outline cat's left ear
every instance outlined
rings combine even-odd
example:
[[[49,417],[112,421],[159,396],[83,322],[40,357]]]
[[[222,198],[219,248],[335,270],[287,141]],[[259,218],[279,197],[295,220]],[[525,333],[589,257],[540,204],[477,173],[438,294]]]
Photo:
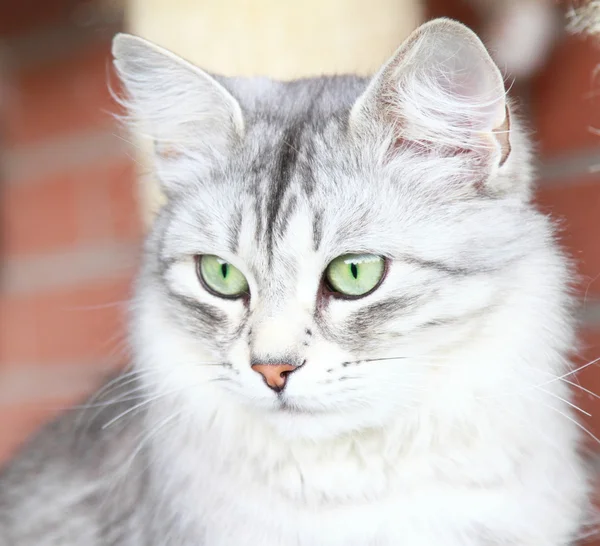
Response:
[[[405,42],[374,78],[365,92],[354,105],[350,119],[351,130],[362,135],[369,134],[388,144],[387,156],[393,158],[394,150],[404,145],[414,145],[415,149],[438,155],[467,155],[474,158],[483,168],[498,169],[505,163],[511,151],[509,135],[510,121],[502,75],[478,37],[464,25],[448,19],[438,19],[422,25]]]
[[[183,188],[191,175],[202,176],[203,170],[212,168],[232,153],[232,149],[244,134],[244,120],[239,103],[222,85],[205,72],[172,53],[141,38],[126,34],[119,34],[114,38],[112,51],[117,72],[125,87],[126,95],[123,101],[134,131],[153,141],[155,156],[155,168],[164,191],[168,194],[177,192]]]

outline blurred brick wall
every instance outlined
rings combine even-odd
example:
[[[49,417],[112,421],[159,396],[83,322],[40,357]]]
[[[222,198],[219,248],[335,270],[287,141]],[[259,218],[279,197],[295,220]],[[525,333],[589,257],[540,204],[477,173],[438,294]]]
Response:
[[[108,90],[110,36],[119,28],[118,12],[100,9],[100,3],[68,0],[28,1],[0,6],[0,59],[3,63],[0,127],[1,173],[2,260],[0,306],[0,462],[43,421],[95,388],[107,373],[126,362],[123,339],[124,310],[139,249],[141,228],[137,210],[134,165],[111,114],[117,110]]]
[[[538,185],[538,201],[542,210],[554,216],[562,227],[561,242],[577,263],[580,278],[577,283],[582,305],[581,349],[576,363],[583,365],[600,358],[600,132],[600,81],[594,75],[600,64],[600,44],[584,38],[570,37],[562,42],[551,57],[549,65],[531,83],[529,91],[529,107],[539,146],[540,174]],[[592,392],[577,389],[578,405],[591,416],[580,415],[592,434],[600,438],[600,364],[592,364],[570,379]],[[600,452],[600,442],[589,436],[590,443]]]

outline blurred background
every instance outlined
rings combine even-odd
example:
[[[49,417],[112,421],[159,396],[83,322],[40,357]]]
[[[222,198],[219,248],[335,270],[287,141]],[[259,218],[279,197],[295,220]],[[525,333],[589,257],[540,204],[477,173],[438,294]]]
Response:
[[[124,338],[125,310],[145,224],[159,200],[141,156],[113,120],[118,108],[109,91],[108,82],[118,93],[118,84],[110,68],[110,37],[126,28],[160,43],[208,69],[227,74],[265,74],[284,78],[326,72],[373,72],[419,22],[442,14],[463,20],[482,35],[495,56],[532,127],[539,150],[538,203],[562,225],[561,242],[579,265],[583,346],[576,357],[579,365],[600,357],[600,121],[599,85],[594,85],[595,70],[600,64],[600,42],[565,33],[565,3],[541,0],[343,0],[292,2],[236,0],[19,0],[0,0],[0,206],[2,267],[0,273],[0,462],[5,461],[21,442],[54,414],[94,391],[106,375],[128,363]],[[577,375],[579,404],[586,413],[581,416],[590,433],[600,437],[600,392],[600,367],[592,364]]]

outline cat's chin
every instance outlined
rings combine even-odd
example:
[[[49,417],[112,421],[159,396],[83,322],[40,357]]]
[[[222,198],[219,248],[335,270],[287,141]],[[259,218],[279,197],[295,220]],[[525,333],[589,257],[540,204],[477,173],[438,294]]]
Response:
[[[376,412],[362,410],[332,411],[316,411],[305,409],[300,406],[282,403],[270,410],[263,412],[263,417],[269,425],[281,437],[292,440],[312,440],[316,441],[345,435],[359,433],[366,430],[383,429],[389,420]]]

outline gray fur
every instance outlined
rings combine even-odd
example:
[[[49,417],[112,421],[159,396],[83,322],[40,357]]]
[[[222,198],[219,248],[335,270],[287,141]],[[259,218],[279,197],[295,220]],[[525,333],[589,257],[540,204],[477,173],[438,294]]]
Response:
[[[145,468],[147,461],[143,449],[127,473],[127,479],[118,476],[125,467],[128,456],[144,433],[140,413],[118,421],[104,431],[103,424],[134,406],[134,402],[117,402],[123,396],[118,389],[111,389],[109,398],[104,397],[91,403],[89,408],[82,410],[69,410],[55,422],[45,427],[34,439],[24,446],[22,452],[2,473],[0,479],[0,545],[5,546],[66,546],[83,544],[96,545],[142,545],[165,544],[151,541],[140,521],[146,519],[150,504],[144,502],[148,492]]]

